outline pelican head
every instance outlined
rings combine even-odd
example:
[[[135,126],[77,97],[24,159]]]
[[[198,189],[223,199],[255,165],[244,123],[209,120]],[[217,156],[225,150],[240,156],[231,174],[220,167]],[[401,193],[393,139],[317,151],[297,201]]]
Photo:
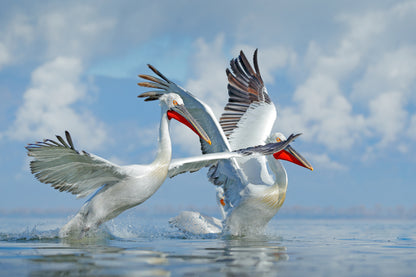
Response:
[[[139,95],[139,98],[146,97],[145,101],[159,100],[161,104],[165,106],[167,110],[167,115],[169,120],[173,118],[177,120],[188,127],[209,144],[211,144],[211,140],[203,129],[199,124],[192,116],[186,108],[181,97],[175,93],[164,93],[164,94],[156,92],[147,92]]]
[[[313,171],[313,168],[311,164],[302,156],[298,153],[289,145],[286,148],[280,151],[273,154],[273,155],[275,159],[286,160],[290,162],[294,163],[298,165],[309,169]],[[287,138],[281,133],[278,132],[271,134],[266,141],[268,143],[278,142],[285,141]]]

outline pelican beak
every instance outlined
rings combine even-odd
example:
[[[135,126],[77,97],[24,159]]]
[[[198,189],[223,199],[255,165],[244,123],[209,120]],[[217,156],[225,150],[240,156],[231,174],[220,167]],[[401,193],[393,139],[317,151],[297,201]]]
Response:
[[[207,134],[199,124],[192,116],[188,111],[184,105],[177,105],[168,110],[167,113],[169,120],[173,118],[177,120],[187,126],[197,134],[200,138],[204,140],[209,144],[211,145],[211,141]]]
[[[273,155],[275,159],[286,160],[290,162],[294,163],[298,165],[309,169],[313,172],[313,168],[311,164],[302,156],[298,153],[289,145],[286,148],[280,151],[273,154]]]

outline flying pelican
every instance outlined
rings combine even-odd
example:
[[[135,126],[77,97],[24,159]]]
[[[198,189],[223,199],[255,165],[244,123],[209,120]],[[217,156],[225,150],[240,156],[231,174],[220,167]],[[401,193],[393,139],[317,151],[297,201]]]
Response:
[[[232,152],[216,153],[181,159],[171,160],[171,144],[169,130],[170,119],[174,118],[189,127],[205,142],[210,146],[211,142],[206,133],[186,109],[180,96],[174,93],[163,94],[150,92],[139,95],[139,97],[147,97],[144,101],[160,100],[162,114],[160,123],[158,151],[154,162],[148,165],[137,165],[119,166],[95,155],[82,151],[76,151],[70,133],[65,131],[66,141],[61,136],[57,136],[58,142],[50,139],[27,145],[28,155],[34,158],[30,164],[31,171],[39,181],[49,184],[54,188],[60,191],[70,192],[78,197],[84,197],[96,191],[88,201],[83,205],[79,211],[60,231],[60,237],[82,237],[90,230],[94,230],[103,223],[117,216],[125,210],[141,204],[156,192],[169,174],[176,174],[178,168],[194,171],[222,159],[245,156],[254,153],[261,153],[266,154],[283,149],[295,138],[299,135],[293,135],[285,142],[262,145],[254,148],[244,149]]]
[[[216,162],[208,171],[208,179],[217,186],[217,201],[223,215],[222,220],[206,216],[196,212],[184,212],[170,221],[172,225],[186,232],[195,233],[217,233],[221,232],[234,235],[243,235],[264,228],[281,207],[285,199],[288,181],[286,172],[279,160],[286,160],[312,170],[310,163],[298,153],[290,145],[284,149],[276,152],[272,155],[233,158]],[[213,141],[212,146],[201,140],[202,154],[228,151],[274,141],[286,141],[285,135],[278,133],[271,133],[276,117],[276,109],[268,94],[260,73],[257,61],[257,49],[253,55],[254,70],[241,50],[238,58],[230,60],[231,70],[227,69],[229,100],[219,121],[215,117],[210,107],[189,92],[180,87],[168,79],[150,64],[149,67],[159,78],[147,75],[138,75],[142,78],[152,81],[151,85],[147,82],[138,84],[142,86],[158,88],[164,93],[174,92],[181,96],[189,111],[201,125]],[[185,167],[182,171],[179,167],[176,174],[187,172]]]

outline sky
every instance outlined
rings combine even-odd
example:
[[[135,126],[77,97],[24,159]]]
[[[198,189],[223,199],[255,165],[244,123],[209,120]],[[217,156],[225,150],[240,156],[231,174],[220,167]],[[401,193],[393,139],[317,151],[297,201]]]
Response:
[[[242,49],[250,61],[255,48],[259,49],[259,66],[270,96],[279,111],[273,130],[287,134],[304,133],[291,145],[314,165],[313,172],[284,161],[290,184],[283,209],[306,207],[344,209],[354,207],[378,207],[411,209],[415,207],[416,127],[416,1],[302,1],[98,1],[3,1],[0,15],[0,211],[23,211],[79,209],[84,200],[67,193],[59,192],[36,180],[30,172],[24,145],[70,131],[76,147],[122,165],[150,163],[155,157],[160,116],[158,103],[145,102],[135,96],[147,90],[137,86],[138,74],[151,74],[146,64],[152,64],[168,77],[210,105],[219,119],[227,99],[225,67]],[[148,210],[189,208],[200,210],[215,207],[215,190],[206,177],[207,169],[195,173],[181,175],[166,181],[155,195],[143,204]],[[178,122],[172,122],[173,158],[199,155],[199,139]]]

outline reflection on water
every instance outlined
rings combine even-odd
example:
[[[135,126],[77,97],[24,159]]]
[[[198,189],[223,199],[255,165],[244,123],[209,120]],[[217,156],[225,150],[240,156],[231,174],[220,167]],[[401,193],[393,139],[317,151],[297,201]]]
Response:
[[[273,272],[276,268],[277,262],[289,260],[286,252],[286,248],[279,243],[273,242],[269,242],[265,240],[258,240],[239,238],[241,239],[225,239],[218,242],[216,246],[212,246],[206,247],[206,242],[202,241],[194,243],[194,248],[191,255],[168,255],[168,258],[186,261],[195,265],[198,264],[205,266],[197,267],[195,266],[193,272],[197,274],[218,272],[219,273],[233,273],[237,276],[253,276],[253,274]]]
[[[226,239],[206,240],[202,239],[194,240],[189,239],[181,240],[165,239],[156,241],[108,241],[106,245],[87,244],[79,245],[71,245],[59,243],[26,244],[26,248],[33,247],[33,253],[28,258],[32,265],[31,275],[38,276],[44,276],[57,275],[61,276],[82,275],[134,275],[169,276],[173,273],[181,275],[194,274],[198,275],[221,274],[235,274],[239,276],[252,276],[259,273],[264,274],[276,272],[278,261],[287,261],[289,257],[286,252],[286,248],[277,242],[270,242],[266,240],[242,239]],[[155,248],[163,249],[165,251],[156,251]]]
[[[272,222],[265,235],[240,238],[233,237],[203,236],[188,237],[170,228],[163,217],[160,222],[152,222],[146,226],[134,227],[130,224],[117,222],[108,226],[112,236],[105,232],[85,240],[62,240],[57,237],[56,225],[50,224],[24,229],[20,232],[3,232],[0,228],[0,276],[7,272],[7,276],[27,275],[36,276],[89,276],[93,275],[112,276],[272,276],[307,276],[311,274],[331,276],[413,276],[416,263],[416,222],[355,221],[281,220]],[[42,226],[51,230],[42,230]]]
[[[287,261],[288,257],[285,247],[275,242],[271,243],[265,240],[228,239],[220,240],[178,240],[167,239],[159,241],[148,242],[140,241],[109,241],[107,245],[78,245],[52,244],[48,243],[41,246],[31,244],[25,246],[33,246],[34,253],[28,259],[32,264],[31,276],[44,276],[57,275],[61,276],[82,275],[130,275],[169,276],[173,273],[181,275],[207,275],[216,273],[221,274],[228,273],[240,276],[252,276],[256,273],[266,274],[276,272],[278,261]],[[159,248],[165,251],[156,251],[154,244]],[[139,246],[132,247],[132,243]]]
[[[46,250],[48,252],[29,260],[36,264],[30,274],[34,276],[78,276],[82,275],[87,276],[97,275],[104,276],[136,275],[169,276],[169,272],[162,268],[158,268],[157,265],[166,264],[167,260],[164,253],[149,250],[135,249],[125,249],[118,247],[101,246],[101,247],[84,245],[84,248],[75,249],[70,247],[66,248],[43,248],[42,253]]]

